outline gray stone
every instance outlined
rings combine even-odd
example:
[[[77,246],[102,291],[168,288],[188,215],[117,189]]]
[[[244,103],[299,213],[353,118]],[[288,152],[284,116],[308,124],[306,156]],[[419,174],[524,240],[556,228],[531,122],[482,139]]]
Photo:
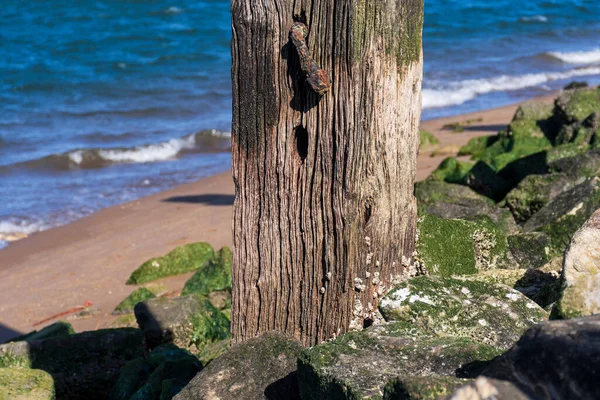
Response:
[[[564,318],[568,318],[591,315],[600,313],[600,210],[597,210],[585,224],[574,235],[564,257],[562,276],[565,287],[557,306],[558,313]]]
[[[13,368],[0,368],[0,399],[5,400],[55,400],[54,382],[51,375],[44,371],[35,369]]]
[[[16,337],[10,340],[9,342],[26,341],[34,341],[46,339],[52,337],[68,336],[74,333],[73,327],[69,322],[63,321],[59,321],[57,322],[45,327],[38,331],[33,331],[27,334]]]
[[[469,382],[468,379],[445,376],[428,376],[424,377],[406,376],[401,376],[391,380],[385,387],[383,399],[386,400],[436,400],[451,393],[459,387]]]
[[[0,367],[23,367],[43,370],[49,373],[54,379],[56,393],[58,399],[110,399],[110,390],[118,378],[120,369],[129,361],[136,358],[142,357],[145,351],[143,332],[137,329],[125,328],[123,329],[110,329],[80,333],[67,336],[55,337],[39,341],[23,341],[0,345]]]
[[[144,332],[150,349],[165,343],[172,343],[195,354],[200,354],[207,345],[230,337],[229,321],[224,314],[213,306],[207,298],[193,294],[173,299],[163,298],[155,298],[136,304],[134,310],[137,321],[140,327]]]
[[[442,376],[457,378],[475,378],[492,359],[502,353],[501,349],[479,343],[464,337],[442,337],[420,330],[417,324],[398,322],[374,326],[360,332],[352,332],[341,336],[334,340],[311,348],[304,351],[298,361],[298,378],[302,400],[339,399],[377,399],[383,397],[387,385],[388,396],[399,392],[397,378],[405,379],[409,377],[420,377]],[[447,379],[446,384],[455,384],[456,380]]]
[[[533,400],[510,382],[501,381],[481,376],[476,379],[476,380],[456,390],[453,394],[446,398],[446,400]]]
[[[296,379],[297,359],[302,349],[301,343],[295,340],[277,333],[269,333],[231,347],[227,352],[212,362],[192,379],[188,385],[173,399],[178,400],[227,400],[231,399],[258,400],[299,399],[298,384]]]
[[[426,328],[440,336],[467,337],[474,341],[504,349],[510,348],[519,338],[525,330],[548,317],[547,313],[534,302],[515,290],[503,285],[496,285],[474,280],[420,276],[402,283],[386,295],[379,304],[379,309],[386,321],[402,321]]]
[[[538,268],[544,265],[549,261],[550,243],[550,239],[546,234],[539,232],[532,232],[528,233],[520,233],[513,235],[507,237],[507,241],[511,255],[520,268],[525,269],[533,269]]]
[[[593,149],[574,157],[561,158],[550,163],[549,166],[550,171],[560,173],[566,175],[569,179],[574,180],[582,178],[588,178],[598,176],[600,173],[600,149]]]
[[[544,322],[528,330],[512,349],[495,360],[481,375],[511,382],[523,392],[535,399],[600,399],[600,386],[597,381],[600,374],[600,315],[569,320]]]

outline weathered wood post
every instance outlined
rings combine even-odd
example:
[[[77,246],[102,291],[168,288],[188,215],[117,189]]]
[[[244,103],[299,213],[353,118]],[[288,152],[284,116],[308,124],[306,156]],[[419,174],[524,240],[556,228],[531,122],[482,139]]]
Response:
[[[233,110],[232,155],[236,197],[234,207],[234,250],[232,330],[235,341],[242,341],[270,330],[278,330],[295,336],[308,346],[372,322],[379,298],[401,277],[414,248],[416,208],[413,192],[419,137],[418,131],[421,103],[423,0],[232,0]]]

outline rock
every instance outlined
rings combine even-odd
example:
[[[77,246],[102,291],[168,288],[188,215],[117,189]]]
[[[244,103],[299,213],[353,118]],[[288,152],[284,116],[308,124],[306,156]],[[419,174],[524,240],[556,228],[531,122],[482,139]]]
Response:
[[[487,217],[478,217],[472,220],[450,219],[444,219],[429,215],[424,215],[418,218],[417,228],[418,236],[416,250],[419,261],[432,275],[449,276],[473,274],[480,271],[504,267],[508,262],[508,247],[505,233]]]
[[[440,143],[438,139],[432,134],[428,131],[420,130],[420,150],[422,151],[426,151],[430,150]]]
[[[512,190],[507,195],[505,199],[506,204],[515,219],[519,224],[525,222],[557,196],[561,193],[574,187],[578,182],[570,178],[566,174],[556,173],[541,175],[530,175],[526,177]]]
[[[448,183],[462,183],[470,170],[475,165],[472,163],[459,161],[454,157],[448,157],[441,163],[435,171],[434,170],[428,179],[447,182]]]
[[[226,339],[208,345],[205,347],[199,356],[200,361],[201,361],[203,366],[207,366],[210,362],[219,357],[228,351],[231,345],[231,339]]]
[[[210,244],[202,242],[184,245],[173,250],[163,257],[152,258],[144,263],[136,270],[131,275],[126,284],[141,284],[161,278],[184,273],[194,271],[202,267],[212,259],[214,253]]]
[[[600,205],[600,180],[597,178],[589,179],[572,189],[562,193],[532,216],[523,226],[523,230],[527,232],[537,231],[546,233],[550,239],[550,257],[561,255],[569,243],[572,235],[576,232]]]
[[[514,385],[512,383],[493,379],[481,376],[476,379],[476,380],[458,389],[450,396],[445,399],[447,400],[533,400],[521,391]]]
[[[484,203],[490,206],[494,204],[491,200],[475,192],[467,186],[448,183],[443,181],[432,179],[427,179],[423,181],[415,183],[415,196],[420,210],[438,202],[453,203],[457,203],[473,205],[479,208],[485,208]]]
[[[189,295],[173,299],[163,298],[155,298],[137,304],[134,310],[138,325],[143,330],[150,349],[165,343],[173,343],[179,347],[188,350],[194,354],[199,354],[208,344],[225,339],[230,338],[229,327],[229,321],[225,315],[213,306],[207,298],[195,295]]]
[[[544,120],[552,116],[553,105],[548,103],[531,100],[533,101],[527,101],[521,104],[517,109],[513,117],[513,121],[524,120],[533,120],[535,121]]]
[[[205,399],[217,400],[242,399],[252,400],[257,399],[299,399],[298,390],[298,383],[296,379],[296,361],[302,349],[300,342],[277,333],[269,333],[231,347],[225,354],[212,362],[191,380],[190,382],[174,399],[178,400]]]
[[[445,376],[459,378],[475,378],[493,358],[500,354],[502,350],[461,337],[435,337],[421,331],[418,326],[405,322],[388,324],[373,326],[360,332],[352,332],[341,336],[334,340],[305,350],[298,360],[298,379],[302,399],[366,399],[381,398],[384,394],[384,388],[397,382],[396,378],[436,376]]]
[[[576,156],[557,159],[549,163],[549,169],[554,172],[562,173],[572,180],[580,180],[583,178],[591,178],[600,175],[600,149],[592,149]]]
[[[202,368],[200,361],[188,352],[171,344],[160,346],[153,350],[147,358],[139,358],[131,361],[122,368],[111,398],[117,400],[129,400],[138,399],[145,400],[171,398],[181,390]],[[168,388],[165,388],[165,382],[168,382]]]
[[[562,321],[551,321],[542,323],[528,330],[511,350],[495,360],[482,374],[488,377],[511,382],[523,392],[535,399],[600,399],[600,385],[597,384],[600,371],[600,316],[593,316]]]
[[[428,330],[440,336],[467,337],[477,342],[503,349],[508,349],[516,342],[524,331],[535,324],[548,318],[548,314],[535,303],[517,291],[502,285],[495,285],[473,280],[419,276],[397,286],[382,299],[379,305],[379,310],[386,321],[403,321]]]
[[[492,136],[483,136],[475,137],[469,140],[467,144],[461,147],[458,153],[459,156],[471,155],[474,159],[478,159],[485,153],[486,149],[492,145],[498,140],[498,135]]]
[[[0,399],[7,400],[55,400],[54,382],[51,375],[44,371],[36,369],[12,368],[0,368]]]
[[[425,213],[447,219],[451,218],[460,219],[470,219],[477,216],[487,216],[495,223],[499,225],[506,231],[516,231],[517,227],[511,214],[508,210],[493,206],[487,201],[468,199],[458,199],[452,203],[448,202],[439,201],[432,204],[425,210]]]
[[[593,113],[600,110],[600,89],[594,88],[596,89],[582,89],[571,91],[565,91],[555,100],[555,104],[553,112],[555,119],[562,125],[575,123],[579,121],[583,121]]]
[[[570,90],[589,87],[588,83],[584,81],[572,81],[563,88],[563,90]]]
[[[506,237],[510,253],[519,266],[524,269],[533,269],[538,268],[546,264],[549,260],[548,255],[550,251],[550,239],[546,234],[539,232],[532,232],[528,233],[520,233]]]
[[[19,336],[10,340],[9,342],[26,341],[35,341],[53,337],[67,336],[75,333],[73,328],[71,324],[65,321],[60,321],[45,327],[39,331],[34,331],[24,335]]]
[[[225,298],[221,299],[213,295],[215,301],[212,303],[218,308],[229,308],[231,304],[232,268],[233,255],[229,247],[224,247],[218,251],[210,262],[201,268],[186,282],[181,294],[185,295],[193,293],[204,296],[210,296],[212,293],[221,292]]]
[[[116,306],[112,314],[117,315],[129,313],[133,312],[135,305],[140,302],[156,297],[154,293],[153,293],[145,287],[141,287],[133,291],[129,296]]]
[[[43,370],[49,373],[54,380],[57,399],[110,399],[110,389],[116,381],[120,370],[128,361],[143,356],[145,349],[143,332],[137,329],[125,328],[127,329],[110,329],[87,332],[66,336],[49,338],[41,341],[23,342],[18,342],[0,345],[0,367],[10,367],[17,366]]]
[[[558,313],[563,319],[596,314],[600,314],[600,210],[597,210],[591,217],[573,236],[564,257],[562,276],[565,287],[557,306]]]
[[[455,389],[468,382],[468,380],[459,378],[442,376],[412,377],[398,377],[390,381],[385,387],[383,399],[386,400],[436,400],[453,392]]]

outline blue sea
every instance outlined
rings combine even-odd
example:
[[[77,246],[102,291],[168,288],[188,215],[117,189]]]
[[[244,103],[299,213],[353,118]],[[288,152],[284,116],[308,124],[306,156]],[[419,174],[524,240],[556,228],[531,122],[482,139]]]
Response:
[[[231,88],[230,79],[230,2],[221,0],[80,0],[76,2],[64,0],[5,0],[0,9],[0,234],[30,233],[67,223],[103,208],[131,200],[230,169]],[[594,84],[600,83],[600,2],[593,0],[531,0],[526,2],[505,0],[425,0],[423,115],[426,119],[501,106],[550,92],[576,79]]]

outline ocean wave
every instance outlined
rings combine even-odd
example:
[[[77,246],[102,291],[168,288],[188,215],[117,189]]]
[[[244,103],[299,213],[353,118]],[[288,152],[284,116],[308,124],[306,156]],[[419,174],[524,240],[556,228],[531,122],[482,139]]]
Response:
[[[600,66],[594,67],[583,68],[562,72],[528,74],[519,76],[502,76],[484,79],[472,79],[455,82],[436,89],[427,88],[422,90],[423,100],[423,108],[436,108],[445,107],[462,104],[477,97],[477,96],[493,92],[508,91],[518,90],[542,85],[548,82],[584,76],[600,75]]]
[[[191,153],[226,151],[230,149],[230,133],[213,130],[207,130],[163,142],[127,148],[104,148],[78,149],[63,153],[50,155],[42,158],[2,167],[3,169],[17,167],[50,170],[91,169],[107,167],[114,164],[135,163],[148,163],[164,161],[174,159],[182,154]]]
[[[563,62],[571,64],[591,64],[600,63],[600,48],[589,51],[569,52],[552,52],[546,53],[550,56]]]
[[[533,16],[526,16],[519,18],[519,22],[531,23],[532,22],[539,22],[544,23],[548,22],[548,18],[546,16],[542,15],[537,15]]]

